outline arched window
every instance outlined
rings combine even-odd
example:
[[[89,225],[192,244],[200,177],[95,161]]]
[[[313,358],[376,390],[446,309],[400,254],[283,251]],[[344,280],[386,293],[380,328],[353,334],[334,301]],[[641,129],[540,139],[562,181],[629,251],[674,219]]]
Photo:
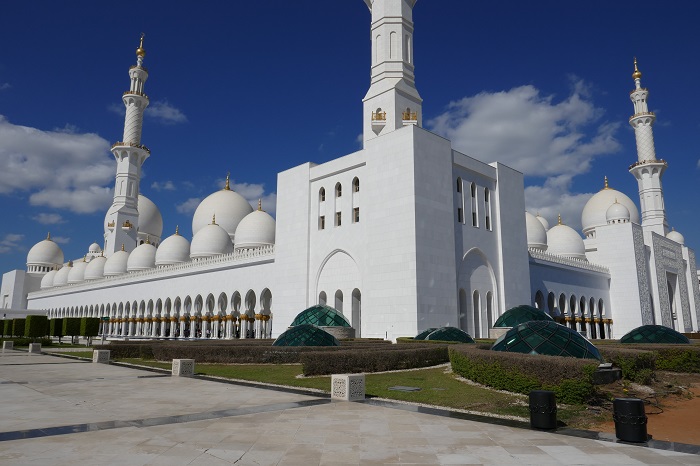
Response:
[[[355,177],[352,182],[353,190],[355,192],[359,192],[360,190],[360,185],[359,178]]]
[[[337,290],[335,294],[335,309],[342,314],[343,312],[343,294],[341,290]]]
[[[321,187],[319,191],[319,202],[324,202],[325,200],[325,196],[326,196],[325,192],[325,188]]]
[[[474,332],[472,336],[473,338],[477,338],[481,337],[480,326],[481,326],[480,319],[481,306],[480,297],[478,290],[475,290],[473,294],[473,320],[474,318],[473,324]]]
[[[322,290],[319,294],[319,298],[318,303],[321,305],[326,305],[327,301],[327,296],[325,292],[323,291]]]
[[[342,195],[342,187],[341,183],[337,183],[335,186],[335,196],[337,197],[341,197]]]
[[[535,301],[534,303],[536,308],[540,310],[544,310],[544,296],[542,292],[538,290],[535,296]]]

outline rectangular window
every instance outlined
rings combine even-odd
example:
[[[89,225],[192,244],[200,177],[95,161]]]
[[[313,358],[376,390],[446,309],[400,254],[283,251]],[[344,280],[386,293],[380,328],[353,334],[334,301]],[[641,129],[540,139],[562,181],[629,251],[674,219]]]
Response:
[[[485,221],[486,230],[491,231],[491,225],[490,216],[486,216]]]
[[[463,211],[461,207],[457,209],[457,220],[459,223],[463,223],[464,219],[463,218]]]
[[[319,219],[319,230],[321,230],[325,229],[325,216],[320,216]]]
[[[336,212],[336,226],[341,226],[341,222],[342,220],[341,216],[341,212]]]
[[[474,227],[478,227],[478,221],[477,212],[473,211],[472,214],[472,224]]]
[[[353,223],[358,223],[359,221],[359,207],[357,207],[353,209]]]

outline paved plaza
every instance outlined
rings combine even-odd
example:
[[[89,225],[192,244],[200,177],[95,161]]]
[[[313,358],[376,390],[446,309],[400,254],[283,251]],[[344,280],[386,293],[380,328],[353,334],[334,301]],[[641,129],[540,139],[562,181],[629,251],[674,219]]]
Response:
[[[30,355],[20,351],[0,352],[0,465],[52,464],[137,464],[254,465],[501,464],[700,464],[700,455],[544,432],[465,419],[440,410],[420,410],[411,406],[373,401],[352,403],[331,401],[327,396],[193,378],[178,377],[121,366],[96,364],[48,355]]]

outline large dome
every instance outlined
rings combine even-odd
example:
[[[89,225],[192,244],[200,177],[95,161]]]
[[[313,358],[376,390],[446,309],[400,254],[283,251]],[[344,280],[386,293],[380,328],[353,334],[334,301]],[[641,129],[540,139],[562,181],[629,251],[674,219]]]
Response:
[[[104,276],[106,277],[119,275],[123,274],[127,272],[127,265],[128,261],[129,253],[123,250],[120,250],[111,255],[107,260],[104,266]]]
[[[545,251],[547,248],[547,233],[544,226],[537,217],[525,211],[528,247]]]
[[[215,214],[218,223],[229,235],[232,241],[234,240],[236,229],[243,218],[254,210],[248,201],[239,194],[229,189],[229,185],[227,180],[227,187],[206,197],[198,206],[193,217],[192,226],[192,233],[196,236],[198,232],[209,224]]]
[[[275,244],[275,234],[276,224],[274,219],[267,213],[259,209],[249,214],[241,220],[236,229],[235,236],[235,248],[253,248]]]
[[[639,212],[634,202],[622,192],[607,187],[607,178],[606,180],[606,187],[597,193],[589,199],[582,212],[581,222],[584,235],[591,236],[594,229],[599,226],[607,225],[606,213],[609,207],[617,201],[619,203],[626,207],[630,214],[630,222],[640,224]]]
[[[553,321],[553,319],[545,312],[539,309],[526,305],[521,305],[512,308],[503,313],[496,321],[493,327],[514,327],[522,323],[531,321],[540,320]]]
[[[68,276],[68,283],[70,284],[83,282],[85,278],[84,277],[86,269],[88,264],[84,259],[75,263],[74,264]]]
[[[69,275],[72,268],[72,261],[67,264],[60,269],[58,271],[54,277],[53,286],[62,286],[67,284]]]
[[[497,351],[572,357],[588,359],[595,359],[602,361],[600,353],[596,347],[574,330],[550,320],[527,321],[512,328],[494,343],[491,350]]]
[[[164,266],[187,262],[190,260],[190,242],[176,230],[176,233],[162,241],[156,252],[155,261],[156,266]]]
[[[586,260],[585,251],[585,246],[582,238],[574,229],[566,225],[560,223],[547,231],[547,236],[548,252],[555,255],[577,259]]]
[[[60,247],[53,241],[51,240],[50,235],[46,239],[34,245],[27,254],[27,266],[34,266],[53,267],[62,265],[64,260],[64,255]]]
[[[54,286],[53,284],[56,273],[57,275],[57,270],[54,269],[45,274],[41,281],[41,283],[40,287],[42,290],[47,289],[48,289]]]
[[[148,243],[141,244],[130,253],[127,262],[127,271],[131,272],[150,269],[155,267],[156,250],[155,246],[147,242]]]
[[[326,305],[318,304],[307,309],[299,313],[290,325],[291,327],[308,324],[321,327],[352,327],[345,317],[335,309]]]
[[[100,279],[104,277],[104,270],[107,258],[101,255],[91,260],[86,267],[84,276],[85,280],[89,280]]]
[[[163,221],[162,216],[157,206],[149,199],[141,194],[138,195],[138,205],[139,217],[138,222],[139,234],[149,236],[153,238],[161,238],[163,227]]]
[[[198,231],[193,238],[190,248],[190,257],[193,259],[199,259],[219,255],[233,253],[234,247],[229,234],[222,227],[215,223],[211,223]]]

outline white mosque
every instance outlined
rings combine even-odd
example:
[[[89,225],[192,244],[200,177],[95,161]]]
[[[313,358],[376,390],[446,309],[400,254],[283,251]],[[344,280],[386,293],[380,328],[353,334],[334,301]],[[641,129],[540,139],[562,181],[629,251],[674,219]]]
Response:
[[[227,186],[204,199],[193,214],[191,242],[177,232],[163,239],[163,220],[156,205],[140,193],[141,168],[151,152],[142,142],[143,113],[149,102],[143,88],[148,77],[143,40],[136,51],[137,63],[129,69],[130,87],[122,96],[126,111],[123,139],[111,146],[116,162],[114,200],[104,219],[104,245],[91,244],[84,257],[67,262],[59,246],[48,237],[29,250],[26,269],[3,274],[0,302],[3,308],[46,312],[50,318],[69,316],[109,317],[106,333],[115,337],[200,338],[272,338],[284,332],[298,312],[317,303],[327,303],[348,317],[358,337],[389,338],[414,335],[429,327],[458,326],[475,337],[487,337],[496,318],[511,307],[529,303],[592,338],[618,338],[638,325],[657,323],[685,332],[698,331],[700,298],[694,251],[685,246],[682,234],[668,229],[661,180],[668,163],[656,158],[652,130],[656,115],[649,110],[636,61],[631,96],[638,157],[628,170],[638,180],[640,209],[628,196],[607,186],[589,200],[582,213],[583,237],[560,220],[550,228],[546,219],[525,212],[523,174],[496,161],[488,165],[453,149],[449,141],[422,128],[422,100],[415,86],[413,52],[413,9],[417,0],[365,0],[371,12],[371,85],[363,101],[363,149],[320,165],[309,162],[278,173],[276,220]]]

